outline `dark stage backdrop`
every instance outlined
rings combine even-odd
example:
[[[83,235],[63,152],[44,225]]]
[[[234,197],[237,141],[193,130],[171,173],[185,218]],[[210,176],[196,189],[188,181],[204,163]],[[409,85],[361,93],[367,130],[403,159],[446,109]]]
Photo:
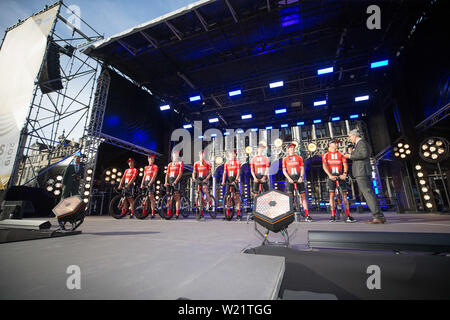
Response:
[[[106,134],[145,148],[161,153],[165,153],[168,147],[168,143],[170,138],[169,133],[173,130],[169,127],[170,119],[164,119],[171,116],[162,114],[159,108],[162,102],[154,96],[143,90],[110,69],[111,80],[103,124],[102,132]]]

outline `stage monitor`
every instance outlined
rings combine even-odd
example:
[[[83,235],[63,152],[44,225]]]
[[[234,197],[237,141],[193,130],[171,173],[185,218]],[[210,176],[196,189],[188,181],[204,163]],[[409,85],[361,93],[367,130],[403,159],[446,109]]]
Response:
[[[162,115],[159,107],[161,103],[155,96],[140,88],[128,80],[111,70],[109,70],[111,79],[103,123],[102,133],[153,151],[164,153],[170,137],[171,128],[170,121],[170,115]]]

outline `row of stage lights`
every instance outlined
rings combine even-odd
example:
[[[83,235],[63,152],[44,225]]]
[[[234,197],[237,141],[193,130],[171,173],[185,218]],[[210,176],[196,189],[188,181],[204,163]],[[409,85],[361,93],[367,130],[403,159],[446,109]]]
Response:
[[[370,67],[372,69],[386,66],[389,64],[389,60],[383,60],[379,61],[371,62]],[[317,70],[317,75],[329,74],[334,72],[334,68],[332,65],[331,67],[327,67]],[[279,80],[274,82],[269,83],[268,88],[273,89],[284,87],[284,81]],[[228,92],[228,95],[230,98],[242,95],[242,89],[236,88]],[[202,96],[197,94],[193,96],[189,97],[189,101],[193,103],[200,102],[202,101]],[[365,101],[369,99],[368,95],[363,96],[359,96],[354,98],[355,102]],[[314,101],[313,105],[316,106],[326,105],[328,101],[324,100]],[[171,105],[167,104],[160,106],[160,111],[166,111],[171,109]],[[278,113],[275,111],[276,115]]]
[[[47,182],[46,190],[51,193],[56,197],[60,197],[62,194],[63,183],[62,185],[63,176],[59,175],[54,178],[50,178]],[[92,178],[92,169],[88,169],[86,173],[87,173],[87,175],[85,179],[86,182],[84,186],[84,190],[82,195],[83,197],[83,201],[86,203],[90,202],[89,201],[89,197]]]
[[[417,175],[421,190],[423,194],[423,197],[426,202],[425,203],[426,208],[429,210],[433,209],[433,205],[431,202],[431,197],[430,195],[431,189],[428,184],[426,180],[425,181],[424,173],[422,170],[422,166],[418,164],[415,167],[416,171],[416,175]]]
[[[352,114],[347,117],[349,119],[345,119],[345,117],[337,116],[331,116],[328,120],[328,121],[335,122],[343,120],[354,120],[359,118],[361,116],[358,114]],[[240,117],[244,120],[251,119],[252,119],[253,115],[251,114],[245,114]],[[219,120],[216,116],[216,118],[212,118],[208,119],[209,123],[215,123],[219,122]],[[322,123],[322,119],[313,119],[311,124],[318,124]],[[190,129],[194,126],[190,123],[182,125],[184,129]],[[298,126],[303,126],[307,123],[304,121],[297,121],[295,125]],[[280,128],[288,128],[290,124],[284,123],[280,125]],[[286,109],[281,109],[275,114],[279,114],[286,113]],[[267,126],[266,125],[265,130],[271,130],[275,127],[271,126]],[[254,132],[258,131],[258,128],[252,128],[250,129],[253,133]],[[244,133],[244,132],[241,128],[241,132],[237,131],[235,132],[238,133]],[[227,132],[223,133],[226,135]]]

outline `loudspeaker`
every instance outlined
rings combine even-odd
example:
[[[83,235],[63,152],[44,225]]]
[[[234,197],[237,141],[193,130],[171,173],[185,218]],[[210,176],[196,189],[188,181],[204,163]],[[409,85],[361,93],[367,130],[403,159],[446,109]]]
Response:
[[[35,210],[31,201],[25,201],[21,200],[23,201],[3,201],[2,204],[2,212],[0,218],[0,220],[9,219],[22,219],[24,215],[31,216],[29,215],[34,215]]]
[[[53,208],[53,212],[57,218],[60,226],[64,230],[66,230],[65,225],[68,222],[72,224],[72,231],[76,229],[83,222],[85,215],[85,210],[86,204],[80,196],[76,195],[71,197],[64,199],[60,202]]]
[[[47,50],[47,54],[45,58],[42,71],[39,78],[39,85],[41,89],[42,93],[46,94],[52,92],[63,89],[61,78],[60,69],[60,55],[59,57],[60,48],[50,37]]]
[[[287,228],[294,220],[293,199],[292,195],[276,190],[271,190],[255,197],[255,204],[253,210],[253,214],[255,222],[271,231],[276,233]]]

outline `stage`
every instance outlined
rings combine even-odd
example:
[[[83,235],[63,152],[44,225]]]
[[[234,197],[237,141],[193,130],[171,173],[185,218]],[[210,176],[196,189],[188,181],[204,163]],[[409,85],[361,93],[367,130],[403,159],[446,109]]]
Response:
[[[442,278],[440,287],[435,292],[432,285],[425,292],[421,286],[430,284],[450,266],[450,257],[413,254],[395,254],[391,252],[372,252],[333,250],[310,250],[307,245],[307,230],[323,230],[450,233],[450,216],[434,214],[403,214],[387,213],[388,224],[382,225],[366,225],[362,222],[370,218],[369,214],[355,214],[358,223],[348,224],[343,222],[329,223],[327,214],[311,214],[315,221],[293,223],[289,228],[291,234],[297,228],[297,232],[291,239],[291,250],[279,248],[269,249],[257,249],[255,254],[244,254],[245,249],[253,252],[262,242],[256,236],[253,223],[207,219],[203,221],[197,221],[192,218],[166,221],[159,218],[152,220],[118,220],[105,216],[89,216],[81,226],[79,235],[0,244],[1,291],[0,299],[204,299],[236,300],[255,299],[259,300],[278,299],[347,299],[449,298],[439,295],[450,282]],[[365,287],[366,272],[361,270],[352,281],[349,274],[354,274],[356,266],[363,264],[379,264],[397,268],[397,274],[389,273],[390,286],[396,288],[389,292],[365,291],[355,283],[355,279],[364,278],[361,284]],[[70,265],[80,266],[81,289],[68,290],[65,282],[72,275],[65,272]],[[410,283],[406,281],[414,272],[424,270],[427,279]],[[56,219],[51,219],[52,226],[56,226]],[[383,289],[390,287],[385,280]],[[333,272],[325,271],[332,266]],[[298,273],[292,270],[308,271]]]

